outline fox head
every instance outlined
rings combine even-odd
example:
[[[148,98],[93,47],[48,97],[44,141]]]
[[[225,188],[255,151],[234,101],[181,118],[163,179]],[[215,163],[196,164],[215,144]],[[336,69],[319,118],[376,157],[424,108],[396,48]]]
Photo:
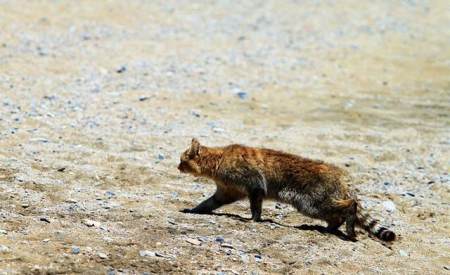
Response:
[[[178,168],[182,173],[188,173],[194,175],[200,175],[201,173],[201,168],[199,164],[200,158],[201,145],[197,139],[193,138],[190,147],[185,151],[181,154],[180,161]]]

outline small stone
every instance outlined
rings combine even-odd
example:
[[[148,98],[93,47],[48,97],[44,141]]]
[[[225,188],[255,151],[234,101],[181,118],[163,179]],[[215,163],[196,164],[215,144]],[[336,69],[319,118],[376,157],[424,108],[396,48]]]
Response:
[[[388,181],[384,182],[385,187],[386,186],[390,185],[390,182],[386,182]]]
[[[386,211],[390,212],[394,212],[396,209],[396,208],[395,204],[391,201],[384,201],[382,204]]]
[[[151,98],[147,96],[141,96],[140,98],[139,96],[139,101],[141,101],[142,102],[147,100]]]
[[[25,209],[29,207],[29,204],[25,203],[24,203],[21,205],[23,209],[24,207]]]
[[[71,253],[75,255],[79,254],[81,250],[80,249],[80,248],[76,246],[72,246],[71,251]]]
[[[192,115],[198,118],[201,116],[200,112],[197,110],[192,110],[191,113]]]
[[[224,239],[222,236],[219,236],[215,238],[215,241],[220,243],[224,243],[225,240]]]
[[[6,235],[7,233],[7,231],[2,229],[0,229],[0,235]]]
[[[198,240],[202,242],[208,242],[208,238],[206,237],[198,237]]]
[[[104,253],[100,252],[98,254],[99,258],[103,259],[107,259],[108,257],[108,255]]]
[[[165,158],[163,154],[158,154],[158,160],[164,160],[164,158]]]
[[[400,256],[405,257],[409,256],[408,252],[407,252],[403,250],[399,250],[399,254]]]
[[[121,66],[120,68],[115,71],[120,74],[125,72],[127,70],[125,66]]]
[[[221,133],[225,131],[223,128],[218,127],[214,127],[212,130],[217,133]]]
[[[7,253],[11,251],[10,248],[4,245],[0,245],[0,253]]]
[[[114,192],[110,191],[106,191],[105,194],[108,198],[111,198],[115,196],[116,194]]]
[[[415,197],[415,194],[410,192],[406,192],[406,194],[412,197]]]
[[[231,244],[227,243],[221,243],[221,247],[233,249],[231,248],[234,248]]]
[[[78,203],[77,200],[73,199],[66,199],[65,202],[69,203],[73,203],[74,204]]]
[[[194,245],[200,245],[201,243],[202,242],[196,239],[190,238],[189,238],[185,240],[187,241],[185,242],[187,242]]]
[[[247,263],[249,262],[249,258],[247,254],[245,252],[241,252],[240,255],[240,257],[243,263]]]
[[[254,256],[255,258],[256,263],[257,262],[261,262],[262,260],[262,256],[260,255],[256,255]]]
[[[442,267],[446,270],[450,270],[450,266],[444,266]]]
[[[49,96],[47,95],[42,98],[48,100],[49,100],[49,101],[57,99],[55,98],[57,97],[53,95]]]
[[[99,227],[101,226],[101,222],[100,224],[99,222],[87,219],[85,219],[81,222],[84,224],[89,227]]]
[[[155,257],[156,255],[156,253],[152,251],[146,250],[141,250],[140,252],[139,250],[139,255],[142,257],[146,257],[150,256],[151,257]]]
[[[43,242],[45,243],[47,243],[51,240],[49,239],[44,239]]]
[[[62,167],[56,170],[59,172],[64,172],[66,168],[67,167]]]
[[[46,217],[40,217],[39,220],[47,223],[51,223],[49,219]]]
[[[245,100],[243,99],[247,99],[248,95],[247,93],[243,91],[240,91],[235,94],[239,97],[239,98]]]

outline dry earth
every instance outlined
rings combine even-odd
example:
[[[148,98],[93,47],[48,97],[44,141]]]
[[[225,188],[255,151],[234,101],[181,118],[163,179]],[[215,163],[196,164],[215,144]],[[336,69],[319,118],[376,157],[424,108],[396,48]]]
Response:
[[[0,274],[83,273],[207,273],[222,274],[243,273],[348,274],[450,274],[450,265],[450,26],[449,0],[433,1],[115,1],[0,1]],[[207,145],[223,145],[236,142],[279,149],[335,163],[349,170],[364,203],[401,237],[389,248],[359,230],[359,242],[353,243],[320,231],[321,222],[305,218],[288,206],[271,202],[265,203],[263,217],[274,222],[250,223],[248,203],[244,201],[219,210],[216,215],[191,215],[178,212],[182,208],[193,206],[214,191],[214,186],[206,181],[179,174],[176,167],[180,155],[192,137],[197,137]]]

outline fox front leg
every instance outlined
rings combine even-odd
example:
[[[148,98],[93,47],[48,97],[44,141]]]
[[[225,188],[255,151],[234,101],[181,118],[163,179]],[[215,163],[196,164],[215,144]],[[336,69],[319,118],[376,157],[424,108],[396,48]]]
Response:
[[[206,214],[210,213],[214,210],[224,205],[232,203],[242,198],[240,194],[229,192],[223,189],[218,187],[214,195],[213,195],[199,204],[199,205],[191,209],[184,209],[180,212],[189,213],[202,214]]]
[[[249,195],[250,205],[252,216],[252,220],[256,222],[260,222],[261,220],[262,208],[262,204],[264,196],[265,195],[264,190],[260,189],[255,189],[257,190],[252,190],[250,194]]]

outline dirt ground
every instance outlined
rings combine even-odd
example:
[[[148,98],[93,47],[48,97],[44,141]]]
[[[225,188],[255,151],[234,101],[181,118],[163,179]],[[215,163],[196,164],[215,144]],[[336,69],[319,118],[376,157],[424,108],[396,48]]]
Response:
[[[450,274],[450,7],[447,1],[192,1],[0,1],[0,274],[54,274],[58,273],[115,274],[185,273],[206,274]],[[390,248],[358,231],[358,242],[351,242],[321,231],[322,222],[304,217],[289,206],[273,202],[264,203],[263,218],[273,221],[251,223],[248,202],[244,201],[222,208],[214,215],[195,215],[179,213],[180,209],[194,206],[214,191],[214,185],[207,181],[180,174],[176,168],[180,154],[188,145],[193,136],[205,144],[215,146],[237,143],[274,148],[334,163],[350,171],[363,204],[401,236]]]

